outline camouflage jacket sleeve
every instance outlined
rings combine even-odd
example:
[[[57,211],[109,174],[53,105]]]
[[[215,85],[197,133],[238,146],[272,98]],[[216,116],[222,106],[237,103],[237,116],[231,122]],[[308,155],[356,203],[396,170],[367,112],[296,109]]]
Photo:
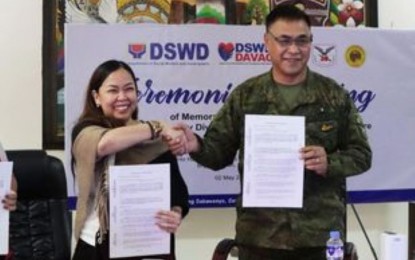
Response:
[[[366,171],[371,167],[372,153],[365,130],[365,127],[363,121],[351,99],[348,97],[343,122],[339,136],[339,149],[333,153],[328,154],[328,176],[331,177],[341,176],[345,177],[360,174]]]
[[[240,138],[241,116],[238,110],[240,107],[239,91],[234,90],[229,97],[226,102],[214,117],[205,133],[203,140],[199,137],[199,141],[201,144],[201,151],[197,153],[191,153],[190,155],[195,161],[204,166],[214,170],[219,170],[233,163],[236,154],[241,145],[240,142]]]

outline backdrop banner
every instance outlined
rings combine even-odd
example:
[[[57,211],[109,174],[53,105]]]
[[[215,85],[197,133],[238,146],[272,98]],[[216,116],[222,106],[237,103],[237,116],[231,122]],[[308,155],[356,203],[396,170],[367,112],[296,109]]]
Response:
[[[196,133],[202,136],[212,118],[236,86],[251,77],[270,70],[270,59],[263,42],[264,26],[228,26],[195,24],[191,25],[109,25],[95,24],[87,25],[67,24],[65,39],[65,97],[66,165],[70,195],[74,197],[75,193],[70,163],[71,130],[81,111],[87,84],[94,69],[105,60],[118,59],[127,62],[136,73],[139,90],[139,118],[146,120],[161,119],[174,123],[180,121],[187,123]],[[415,93],[415,68],[413,60],[415,56],[415,31],[330,28],[315,27],[313,31],[314,39],[309,65],[311,69],[333,78],[348,90],[364,120],[373,151],[372,168],[364,174],[348,178],[348,188],[349,202],[373,202],[406,201],[415,199],[415,168],[413,152],[415,145],[415,118],[413,108]],[[220,171],[212,171],[197,164],[186,155],[178,158],[183,176],[188,185],[191,196],[190,202],[193,207],[224,207],[233,206],[240,186],[236,163]]]

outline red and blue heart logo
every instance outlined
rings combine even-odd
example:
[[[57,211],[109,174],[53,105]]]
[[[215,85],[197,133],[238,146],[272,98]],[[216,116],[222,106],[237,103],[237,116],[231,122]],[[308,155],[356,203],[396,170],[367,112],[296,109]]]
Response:
[[[221,58],[225,61],[229,60],[232,56],[234,50],[234,46],[233,43],[228,42],[228,43],[221,42],[218,47],[218,51]]]

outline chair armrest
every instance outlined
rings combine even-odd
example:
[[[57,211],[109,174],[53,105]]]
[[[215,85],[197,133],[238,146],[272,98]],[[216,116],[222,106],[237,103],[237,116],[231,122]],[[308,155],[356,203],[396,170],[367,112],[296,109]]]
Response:
[[[226,260],[229,253],[231,252],[232,248],[236,246],[236,242],[234,239],[230,239],[226,238],[220,241],[215,248],[214,254],[213,255],[212,260]]]
[[[354,244],[355,243],[350,242],[346,242],[344,246],[344,259],[347,260],[358,260],[357,250]]]

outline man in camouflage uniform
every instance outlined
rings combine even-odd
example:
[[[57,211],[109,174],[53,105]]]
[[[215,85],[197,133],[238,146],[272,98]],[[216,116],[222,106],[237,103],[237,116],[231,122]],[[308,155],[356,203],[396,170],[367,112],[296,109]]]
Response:
[[[215,170],[224,168],[232,163],[239,150],[239,172],[243,177],[244,141],[244,130],[245,114],[287,115],[306,116],[306,146],[299,152],[304,164],[304,195],[303,208],[242,208],[241,197],[237,203],[236,240],[239,245],[239,259],[247,260],[270,259],[325,259],[324,251],[330,230],[339,230],[344,236],[346,208],[345,193],[345,178],[362,173],[371,167],[371,151],[365,132],[363,123],[352,101],[345,90],[333,80],[308,69],[307,64],[310,54],[312,37],[309,17],[294,6],[280,5],[267,16],[264,40],[272,61],[272,67],[270,71],[247,80],[236,88],[231,94],[224,105],[214,118],[202,139],[194,134],[185,124],[178,124],[186,133],[186,145],[171,140],[169,144],[172,151],[177,154],[189,153],[194,160],[202,165]]]

